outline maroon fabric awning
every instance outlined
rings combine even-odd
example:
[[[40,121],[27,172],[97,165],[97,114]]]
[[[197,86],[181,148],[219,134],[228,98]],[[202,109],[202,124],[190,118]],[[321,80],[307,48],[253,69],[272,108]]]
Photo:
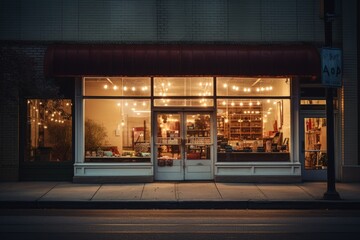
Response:
[[[150,44],[134,45],[53,45],[48,48],[45,57],[45,75],[57,77],[108,76],[232,76],[255,77],[286,77],[303,76],[315,78],[320,77],[320,56],[317,49],[313,46],[305,45],[193,45],[154,45]]]

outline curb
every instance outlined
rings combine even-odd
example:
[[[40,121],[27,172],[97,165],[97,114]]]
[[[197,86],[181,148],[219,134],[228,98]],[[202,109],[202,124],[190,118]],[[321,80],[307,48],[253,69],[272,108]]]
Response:
[[[245,201],[198,201],[193,201],[0,201],[0,209],[144,209],[217,209],[270,209],[297,209],[301,210],[310,209],[360,209],[360,201],[329,201],[325,200],[305,201],[251,201],[253,200]]]

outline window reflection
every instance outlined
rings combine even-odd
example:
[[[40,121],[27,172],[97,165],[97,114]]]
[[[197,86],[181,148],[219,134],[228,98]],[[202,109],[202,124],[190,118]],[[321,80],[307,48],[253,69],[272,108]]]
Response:
[[[90,162],[150,162],[150,136],[151,132],[150,113],[150,100],[142,99],[125,99],[121,100],[109,99],[85,99],[85,161]]]
[[[71,109],[72,107],[71,100],[65,99],[29,99],[27,102],[26,147],[25,156],[25,162],[31,162],[44,161],[53,162],[72,161],[72,113]]]

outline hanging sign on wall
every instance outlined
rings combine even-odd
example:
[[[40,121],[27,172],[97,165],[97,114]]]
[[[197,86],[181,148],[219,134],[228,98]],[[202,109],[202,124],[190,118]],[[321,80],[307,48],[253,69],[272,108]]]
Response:
[[[340,49],[334,48],[322,48],[321,51],[321,72],[322,84],[327,87],[341,87],[342,85],[342,71],[343,73],[342,64],[342,52]]]

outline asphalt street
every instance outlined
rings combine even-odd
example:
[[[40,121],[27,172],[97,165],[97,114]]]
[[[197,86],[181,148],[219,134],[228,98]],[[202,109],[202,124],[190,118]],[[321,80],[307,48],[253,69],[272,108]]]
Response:
[[[85,239],[89,240],[96,239],[182,239],[278,239],[308,239],[358,239],[360,234],[360,210],[354,210],[73,210],[67,209],[63,210],[39,209],[2,209],[0,213],[0,239],[4,240],[11,239],[78,239]]]

